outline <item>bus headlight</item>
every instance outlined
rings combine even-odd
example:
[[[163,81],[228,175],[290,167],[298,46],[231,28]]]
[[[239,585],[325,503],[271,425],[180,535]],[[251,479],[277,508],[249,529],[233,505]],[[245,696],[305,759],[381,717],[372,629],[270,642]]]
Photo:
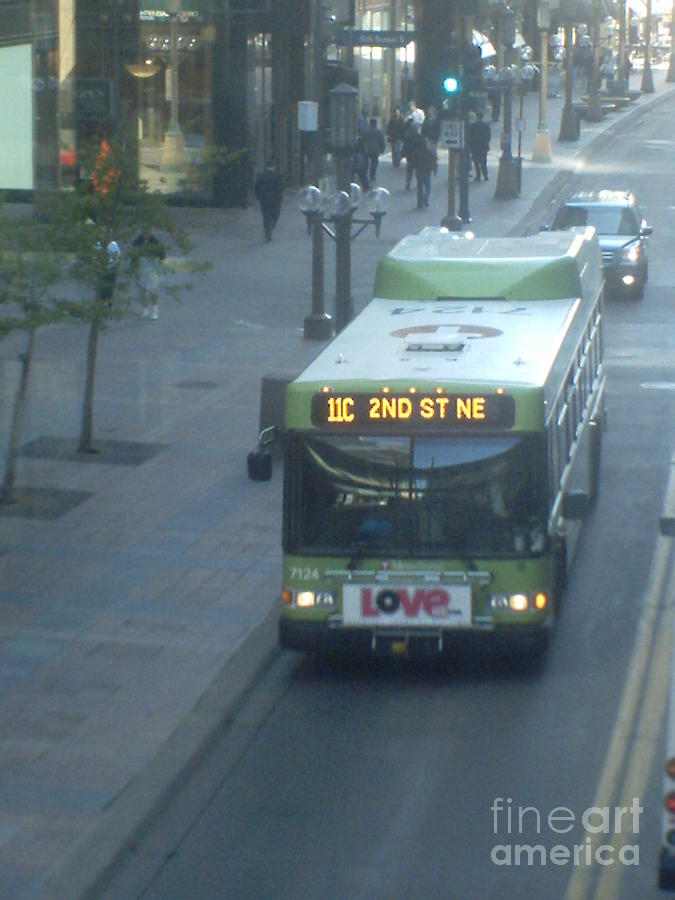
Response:
[[[525,611],[528,607],[528,599],[527,595],[521,594],[509,595],[509,608],[515,611]]]
[[[300,590],[285,588],[282,591],[282,601],[285,605],[298,608],[314,608],[316,607],[329,608],[333,607],[335,602],[333,593],[324,591]]]
[[[510,594],[495,594],[490,597],[490,607],[495,610],[503,610],[508,609],[517,612],[522,612],[530,610],[542,611],[546,609],[547,605],[547,595],[543,592],[539,592],[532,594],[516,593]]]

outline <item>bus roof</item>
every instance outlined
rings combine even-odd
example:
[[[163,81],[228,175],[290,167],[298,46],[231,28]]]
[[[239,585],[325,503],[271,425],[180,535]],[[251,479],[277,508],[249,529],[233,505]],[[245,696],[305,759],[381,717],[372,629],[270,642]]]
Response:
[[[342,382],[355,383],[396,382],[414,385],[424,382],[437,384],[466,383],[543,387],[579,302],[575,297],[547,302],[499,300],[473,301],[440,300],[406,304],[391,299],[375,298],[296,379],[295,384],[332,385]]]
[[[601,257],[594,228],[578,228],[563,232],[543,232],[528,237],[469,238],[428,226],[419,233],[405,237],[378,262],[374,287],[374,296],[410,300],[435,299],[441,297],[466,298],[471,297],[525,300],[545,300],[569,297],[581,297],[587,293],[596,294],[602,286]]]
[[[428,228],[403,240],[378,263],[374,298],[286,389],[286,427],[309,427],[311,395],[325,391],[371,391],[385,386],[394,391],[508,391],[522,394],[516,415],[518,427],[542,427],[546,412],[559,392],[584,330],[596,312],[596,304],[602,289],[601,256],[594,228],[578,229],[574,232],[544,233],[527,238],[459,239],[438,229]]]

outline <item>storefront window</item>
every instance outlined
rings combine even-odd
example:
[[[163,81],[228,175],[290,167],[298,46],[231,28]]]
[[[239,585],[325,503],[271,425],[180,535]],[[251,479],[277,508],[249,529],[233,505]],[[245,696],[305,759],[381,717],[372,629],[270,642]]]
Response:
[[[271,35],[267,33],[259,33],[251,36],[248,42],[249,107],[250,113],[250,127],[249,144],[252,150],[252,156],[258,165],[262,165],[273,153],[274,140],[273,135],[272,68],[272,56]]]
[[[404,106],[411,97],[414,59],[414,41],[402,46],[364,46],[355,48],[354,63],[359,72],[360,105],[369,115],[373,115],[385,126],[396,104]],[[359,29],[374,32],[391,30],[401,32],[414,30],[414,5],[398,2],[384,2],[380,0],[357,0],[356,22]]]
[[[212,87],[211,56],[213,33],[205,8],[208,3],[148,0],[141,4],[138,61],[125,67],[135,96],[133,120],[137,131],[139,151],[139,173],[152,189],[168,193],[208,190],[208,154],[210,145],[211,101]]]

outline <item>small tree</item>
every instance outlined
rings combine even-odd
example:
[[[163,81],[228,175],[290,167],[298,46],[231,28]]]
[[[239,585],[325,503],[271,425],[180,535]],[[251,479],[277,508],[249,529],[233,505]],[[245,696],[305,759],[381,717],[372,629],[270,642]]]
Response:
[[[132,312],[138,298],[131,269],[133,258],[128,250],[134,237],[141,232],[158,232],[184,254],[189,252],[189,241],[170,216],[161,193],[151,193],[138,177],[135,161],[129,158],[124,146],[103,141],[100,147],[83,154],[83,165],[92,172],[91,180],[72,192],[56,192],[48,199],[47,218],[59,228],[61,250],[70,254],[74,260],[71,271],[76,282],[83,290],[84,296],[71,298],[64,306],[70,316],[89,323],[85,384],[78,451],[92,453],[94,388],[99,335],[109,322]],[[174,294],[186,285],[173,284],[166,287],[165,293]]]
[[[26,348],[20,355],[21,370],[13,405],[9,438],[5,460],[4,476],[0,488],[0,502],[14,503],[17,461],[36,332],[41,326],[52,323],[62,317],[63,313],[55,293],[58,285],[64,276],[64,258],[48,250],[55,241],[54,228],[44,223],[37,223],[31,218],[2,217],[0,221],[0,337],[18,329],[26,333]]]

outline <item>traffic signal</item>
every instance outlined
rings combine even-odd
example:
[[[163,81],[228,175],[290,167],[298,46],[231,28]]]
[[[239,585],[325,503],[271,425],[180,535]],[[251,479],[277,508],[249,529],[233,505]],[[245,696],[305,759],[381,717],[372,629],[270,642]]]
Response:
[[[458,74],[448,74],[444,76],[442,83],[442,88],[445,95],[457,95],[461,89],[461,81]]]
[[[449,118],[453,119],[459,117],[460,107],[460,99],[462,91],[462,81],[459,73],[452,72],[443,76],[441,85],[442,91],[441,116],[444,119]]]
[[[464,69],[466,77],[466,88],[467,92],[480,92],[482,88],[483,69],[482,52],[480,47],[475,45],[467,45],[464,63]]]

